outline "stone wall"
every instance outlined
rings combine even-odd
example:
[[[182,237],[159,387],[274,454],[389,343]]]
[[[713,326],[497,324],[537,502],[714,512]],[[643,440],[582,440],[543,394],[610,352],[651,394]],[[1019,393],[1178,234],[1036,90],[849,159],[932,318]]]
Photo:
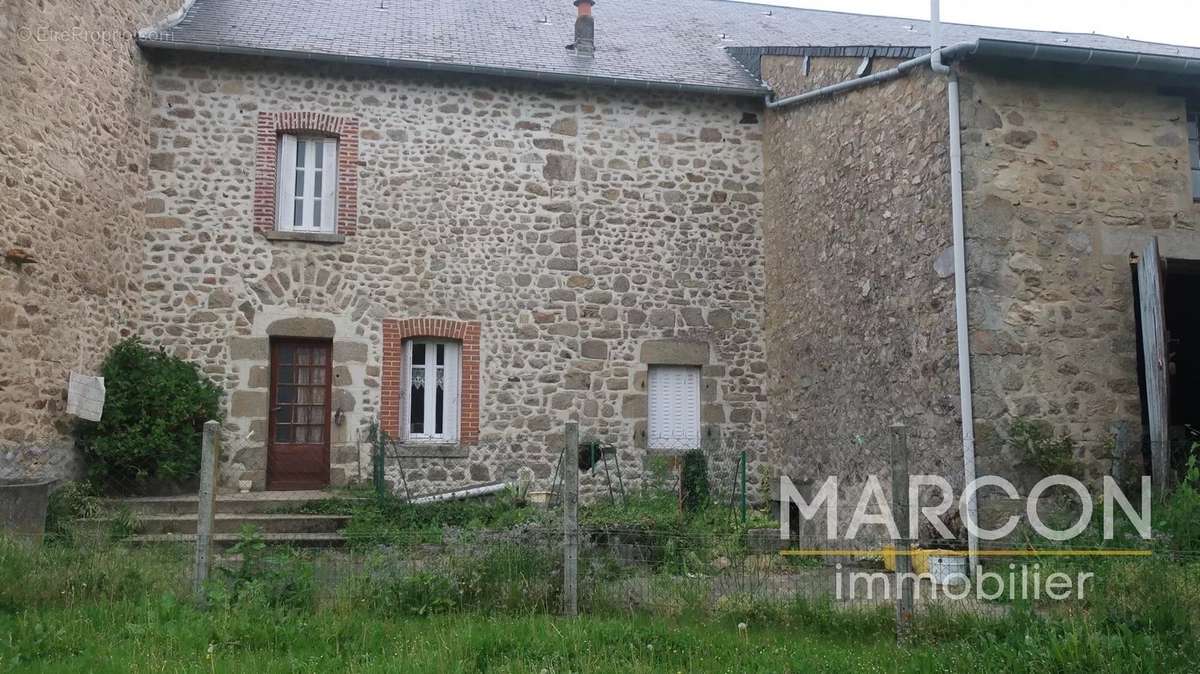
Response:
[[[743,118],[758,104],[734,99],[596,89],[251,60],[175,60],[164,56],[155,76],[154,145],[147,202],[153,228],[145,240],[145,286],[140,333],[196,362],[230,393],[225,481],[247,479],[262,487],[267,390],[266,349],[272,326],[289,319],[320,319],[334,339],[335,394],[347,417],[334,431],[335,482],[370,476],[364,428],[379,413],[385,319],[439,318],[480,323],[480,441],[457,456],[404,462],[410,488],[422,490],[514,477],[523,466],[548,483],[562,440],[562,423],[578,415],[583,434],[618,442],[627,476],[640,473],[645,430],[645,343],[699,344],[706,355],[703,419],[727,437],[745,437],[756,461],[763,457],[765,359],[761,332],[764,284],[761,246],[761,129]],[[338,244],[269,240],[254,228],[255,127],[260,112],[312,112],[353,117],[359,121],[357,228]]]
[[[836,474],[844,485],[859,483],[872,473],[885,479],[890,465],[887,427],[898,420],[909,426],[913,470],[942,474],[961,487],[962,473],[954,317],[945,82],[929,72],[914,72],[911,76],[835,98],[766,112],[764,139],[764,244],[767,278],[768,429],[771,446],[785,452],[784,468],[800,488]],[[802,57],[766,56],[762,61],[763,75],[781,97],[852,78],[861,58],[813,58],[805,76]],[[895,63],[876,58],[874,71]]]
[[[100,0],[84,3],[56,3],[39,0],[6,0],[0,7],[0,80],[0,213],[0,254],[16,248],[25,252],[0,259],[0,477],[67,475],[78,470],[69,437],[71,418],[64,414],[66,385],[70,369],[94,374],[107,351],[136,320],[138,311],[150,110],[149,70],[133,41],[133,32],[176,9],[181,0]]]
[[[1157,86],[1118,75],[1082,76],[1057,73],[1051,81],[1023,72],[973,67],[964,75],[962,93],[965,208],[968,242],[968,273],[977,447],[980,472],[1017,473],[1023,483],[1036,476],[1004,439],[1014,417],[1048,422],[1058,434],[1069,434],[1078,444],[1077,456],[1092,477],[1113,470],[1113,461],[1133,463],[1125,472],[1140,469],[1141,423],[1130,252],[1141,251],[1149,235],[1159,235],[1165,257],[1200,259],[1199,210],[1191,199],[1184,98],[1160,94]]]

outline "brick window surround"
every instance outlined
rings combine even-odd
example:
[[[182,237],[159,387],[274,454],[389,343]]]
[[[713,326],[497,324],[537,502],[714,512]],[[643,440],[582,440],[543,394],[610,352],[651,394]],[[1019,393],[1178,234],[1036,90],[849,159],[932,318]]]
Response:
[[[337,235],[353,235],[356,229],[357,209],[359,122],[357,118],[308,112],[259,112],[257,123],[253,217],[255,230],[264,233],[272,232],[276,225],[277,175],[279,135],[287,133],[324,135],[338,138],[337,177]]]
[[[461,373],[459,415],[459,443],[464,446],[478,443],[480,415],[480,323],[476,321],[462,321],[440,318],[417,318],[413,319],[385,319],[382,324],[383,340],[383,364],[381,382],[381,424],[384,431],[395,438],[402,438],[401,419],[402,402],[404,398],[404,341],[411,338],[426,337],[456,340],[461,343]]]

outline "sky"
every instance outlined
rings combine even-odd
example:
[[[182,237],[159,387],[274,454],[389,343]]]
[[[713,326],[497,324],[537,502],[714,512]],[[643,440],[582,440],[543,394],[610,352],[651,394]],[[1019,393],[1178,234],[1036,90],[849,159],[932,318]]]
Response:
[[[1200,0],[940,0],[942,21],[1004,27],[1102,34],[1179,45],[1200,46]],[[766,4],[923,19],[930,18],[930,0],[748,0]]]

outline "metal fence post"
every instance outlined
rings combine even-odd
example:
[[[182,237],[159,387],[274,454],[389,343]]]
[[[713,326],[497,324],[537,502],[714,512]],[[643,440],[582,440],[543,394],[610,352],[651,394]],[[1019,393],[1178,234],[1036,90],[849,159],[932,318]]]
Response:
[[[741,523],[746,526],[748,519],[748,504],[747,481],[748,456],[746,451],[742,450],[740,461],[741,510]]]
[[[210,572],[212,557],[212,534],[217,486],[217,476],[221,449],[220,422],[210,420],[203,424],[202,455],[198,496],[195,561],[193,589],[196,601],[200,604],[205,604],[205,588]]]
[[[568,422],[565,429],[566,449],[563,464],[563,517],[564,551],[563,588],[563,608],[565,615],[574,617],[578,614],[578,557],[579,535],[577,516],[579,481],[578,454],[578,423]]]
[[[895,543],[896,585],[895,589],[896,637],[899,643],[908,639],[914,612],[914,581],[912,571],[912,533],[909,526],[909,451],[907,439],[907,428],[902,424],[896,424],[890,427],[891,445],[893,518],[900,536]]]
[[[373,420],[371,432],[372,447],[371,451],[372,459],[372,482],[376,498],[382,501],[386,494],[385,469],[384,463],[385,459],[385,434],[378,420]]]

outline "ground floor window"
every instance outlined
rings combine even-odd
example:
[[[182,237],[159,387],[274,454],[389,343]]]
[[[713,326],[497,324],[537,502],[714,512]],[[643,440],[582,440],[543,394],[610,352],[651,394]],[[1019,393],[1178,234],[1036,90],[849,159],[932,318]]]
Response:
[[[700,390],[701,368],[694,366],[680,366],[650,365],[648,375],[648,445],[649,449],[672,450],[683,450],[700,448]]]
[[[441,340],[413,339],[407,341],[405,350],[407,403],[404,407],[405,420],[403,425],[407,439],[417,441],[452,442],[458,438],[459,416],[459,381],[460,375],[458,342]]]

